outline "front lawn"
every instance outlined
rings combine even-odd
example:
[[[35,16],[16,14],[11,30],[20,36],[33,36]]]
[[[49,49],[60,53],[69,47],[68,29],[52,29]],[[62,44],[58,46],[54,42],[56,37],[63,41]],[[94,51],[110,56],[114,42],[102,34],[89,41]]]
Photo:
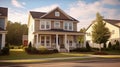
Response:
[[[22,49],[11,49],[10,51],[10,55],[4,56],[0,56],[0,60],[8,60],[21,59],[35,59],[40,58],[38,59],[43,58],[52,58],[65,57],[76,57],[87,56],[88,54],[72,53],[59,53],[51,54],[41,55],[43,54],[39,55],[32,55],[28,54]]]

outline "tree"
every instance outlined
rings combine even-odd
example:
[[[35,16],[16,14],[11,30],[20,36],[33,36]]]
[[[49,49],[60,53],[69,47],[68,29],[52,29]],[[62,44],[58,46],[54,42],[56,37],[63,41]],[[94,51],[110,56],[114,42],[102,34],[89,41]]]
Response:
[[[96,15],[96,20],[93,22],[97,22],[93,25],[92,29],[93,27],[92,36],[92,41],[95,43],[99,44],[100,48],[99,52],[100,50],[101,52],[101,45],[102,43],[106,43],[108,40],[110,36],[110,32],[108,28],[104,26],[107,24],[103,22],[103,18],[98,12]]]
[[[79,36],[78,40],[80,43],[84,43],[84,35],[80,35],[82,36]],[[85,33],[85,30],[87,29],[83,28],[81,30],[80,28],[80,33]]]
[[[22,24],[17,22],[14,23],[10,21],[8,21],[6,29],[8,31],[6,37],[7,44],[8,43],[12,45],[21,45],[22,43],[22,35],[23,35],[28,33],[28,29],[26,24]]]
[[[88,42],[86,42],[86,49],[89,49],[87,50],[91,51],[91,48]]]

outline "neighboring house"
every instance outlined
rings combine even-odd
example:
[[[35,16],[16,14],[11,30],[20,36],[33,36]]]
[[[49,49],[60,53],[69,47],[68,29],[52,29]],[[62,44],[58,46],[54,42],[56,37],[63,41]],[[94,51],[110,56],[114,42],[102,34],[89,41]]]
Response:
[[[0,7],[0,49],[2,49],[5,45],[5,37],[7,32],[6,29],[7,20],[8,12],[8,8]]]
[[[38,12],[30,11],[28,22],[28,43],[30,43],[31,42],[34,47],[39,48],[41,46],[43,46],[49,49],[57,49],[59,51],[66,50],[64,51],[70,52],[68,51],[77,47],[77,42],[78,44],[77,40],[78,36],[83,35],[85,34],[83,33],[81,33],[77,32],[77,24],[79,21],[66,14],[65,12],[58,7],[56,8],[51,11],[47,13],[43,12]]]
[[[24,35],[23,34],[22,39],[23,46],[27,46],[28,44],[28,35]]]
[[[109,42],[114,43],[116,39],[117,40],[120,42],[120,20],[107,19],[103,19],[104,21],[105,24],[106,22],[106,27],[108,28],[111,33],[111,35],[108,42],[107,43]],[[88,41],[91,46],[94,47],[98,47],[100,45],[96,45],[96,44],[92,42],[92,26],[97,22],[94,22],[87,28],[86,33],[86,41]],[[103,48],[103,45],[102,46]]]

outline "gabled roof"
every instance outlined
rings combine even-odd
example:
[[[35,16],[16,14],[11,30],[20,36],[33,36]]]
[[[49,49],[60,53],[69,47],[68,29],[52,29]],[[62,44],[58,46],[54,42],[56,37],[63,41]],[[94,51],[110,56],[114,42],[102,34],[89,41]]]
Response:
[[[47,13],[43,12],[40,12],[30,11],[30,15],[31,14],[33,18],[44,19],[51,19],[64,20],[77,21],[79,21],[74,18],[68,15],[62,10],[58,7],[56,7],[56,8]],[[65,14],[63,15],[67,18],[54,17],[50,15],[51,13],[55,11],[56,10],[57,10],[63,14]]]
[[[120,28],[120,20],[116,20],[110,19],[102,19],[105,21],[111,24]]]
[[[40,12],[30,11],[30,15],[31,14],[33,18],[39,18],[45,14],[47,13],[43,12]]]
[[[113,25],[120,28],[120,20],[108,19],[103,19],[104,21]],[[95,21],[93,21],[88,27],[86,30],[87,31],[91,25],[95,23]]]
[[[7,17],[8,15],[8,8],[0,7],[0,16],[4,16]]]

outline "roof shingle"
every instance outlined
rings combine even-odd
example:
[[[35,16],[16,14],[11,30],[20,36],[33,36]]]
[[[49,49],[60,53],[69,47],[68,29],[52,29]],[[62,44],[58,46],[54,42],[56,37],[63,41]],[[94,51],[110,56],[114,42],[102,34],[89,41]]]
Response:
[[[0,7],[0,16],[4,16],[7,17],[8,15],[8,8]]]

